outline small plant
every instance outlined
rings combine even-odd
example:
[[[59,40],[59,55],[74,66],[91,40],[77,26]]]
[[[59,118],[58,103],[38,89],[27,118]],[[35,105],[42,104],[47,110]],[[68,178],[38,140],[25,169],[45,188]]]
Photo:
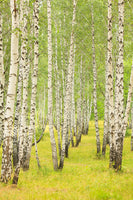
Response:
[[[125,137],[130,137],[131,135],[131,131],[132,130],[128,129],[126,131]]]

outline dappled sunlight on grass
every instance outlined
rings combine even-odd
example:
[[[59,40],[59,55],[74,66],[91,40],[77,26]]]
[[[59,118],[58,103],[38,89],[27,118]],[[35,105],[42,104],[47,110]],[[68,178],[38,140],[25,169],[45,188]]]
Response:
[[[82,136],[82,140],[78,148],[74,148],[70,147],[69,154],[69,158],[65,159],[65,163],[63,171],[53,171],[52,163],[51,150],[50,140],[47,126],[43,140],[38,144],[38,151],[41,165],[41,169],[38,169],[36,160],[34,146],[32,149],[32,155],[30,165],[30,170],[26,172],[21,171],[18,186],[11,185],[11,182],[6,185],[0,182],[0,200],[42,200],[109,200],[107,199],[115,200],[133,200],[133,188],[132,190],[133,182],[133,152],[130,151],[130,137],[125,138],[125,144],[123,156],[123,167],[121,172],[117,173],[112,169],[109,169],[109,146],[107,146],[107,153],[104,159],[102,156],[99,159],[96,154],[96,148],[95,133],[94,122],[91,121],[90,124],[89,134],[86,136]],[[102,144],[103,127],[103,123],[102,121],[98,123],[100,126],[101,142]]]

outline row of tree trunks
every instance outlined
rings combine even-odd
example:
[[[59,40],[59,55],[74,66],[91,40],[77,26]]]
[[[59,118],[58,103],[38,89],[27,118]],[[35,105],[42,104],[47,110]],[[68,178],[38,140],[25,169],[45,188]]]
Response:
[[[77,1],[73,0],[73,14],[72,25],[72,29],[70,43],[70,51],[68,69],[67,79],[66,86],[66,90],[64,102],[64,120],[63,127],[62,144],[61,157],[60,159],[59,168],[62,169],[64,164],[65,149],[69,146],[66,146],[66,138],[68,130],[68,120],[70,117],[70,112],[69,114],[71,103],[71,99],[72,83],[73,66],[73,62],[74,46],[74,29],[76,13],[76,2]]]
[[[24,27],[23,29],[24,23],[24,1],[22,0],[20,4],[20,16],[19,18],[20,22],[20,26],[19,26],[22,31],[22,36],[23,40],[22,38],[21,53],[21,58],[19,64],[19,73],[17,89],[17,93],[16,106],[15,115],[14,126],[13,143],[13,166],[16,166],[18,162],[18,133],[20,129],[20,125],[21,111],[21,97],[22,93],[23,79],[23,58],[25,54],[23,55],[24,51],[25,53],[24,36]]]
[[[19,25],[19,21],[17,5],[17,1],[11,0],[10,1],[11,12],[12,18],[12,24],[11,43],[11,61],[9,77],[9,81],[7,94],[7,98],[5,112],[4,132],[3,146],[2,161],[1,177],[1,181],[6,183],[11,178],[12,170],[12,129],[13,121],[14,107],[16,91],[17,78],[18,62],[18,43],[19,35],[18,31]]]
[[[28,85],[29,67],[28,63],[27,54],[27,41],[28,43],[27,34],[27,19],[28,15],[27,11],[28,5],[29,2],[26,0],[24,0],[21,8],[23,11],[23,18],[22,16],[23,22],[22,20],[23,28],[22,36],[21,57],[20,64],[22,68],[23,72],[22,80],[23,82],[23,89],[22,106],[21,114],[20,123],[21,121],[19,131],[18,142],[19,148],[18,146],[18,162],[13,164],[16,166],[15,173],[13,181],[13,183],[17,183],[20,169],[21,165],[22,167],[23,157],[23,152],[25,141],[24,143],[27,132],[26,117],[27,110],[27,106],[28,90],[27,92]],[[17,95],[21,95],[21,88],[20,89],[20,94]],[[13,155],[14,159],[17,155]],[[17,160],[17,157],[16,159],[13,160]],[[20,72],[21,74],[21,71]]]
[[[24,163],[23,164],[23,169],[25,170],[29,169],[29,164],[31,155],[32,139],[34,135],[35,125],[35,119],[36,101],[37,85],[38,67],[39,49],[38,39],[39,33],[39,0],[35,0],[34,7],[33,18],[34,16],[34,66],[32,76],[32,88],[31,97],[30,114],[30,119],[29,132],[27,144],[27,150]]]
[[[38,25],[39,17],[39,2],[40,1],[36,0],[34,4],[34,68],[32,76],[32,86],[31,103],[31,109],[30,122],[29,133],[27,149],[26,158],[25,162],[23,164],[23,168],[24,170],[29,169],[29,164],[31,153],[32,142],[32,138],[34,134],[35,128],[35,116],[36,100],[37,82],[38,63],[38,55],[39,57],[38,50],[38,37],[39,29]],[[23,153],[23,149],[25,146],[25,141],[24,141],[26,137],[27,134],[25,130],[23,137],[22,135],[21,139],[20,137],[19,146],[19,160],[17,165],[15,171],[13,179],[13,183],[16,184],[17,184],[20,170],[21,164],[22,166]],[[25,71],[26,76],[27,75],[27,71]],[[22,114],[23,112],[23,106],[22,108]],[[25,129],[26,131],[26,126],[25,125]],[[23,80],[24,83],[24,78]],[[24,95],[23,98],[24,100]],[[24,77],[24,73],[23,76]]]

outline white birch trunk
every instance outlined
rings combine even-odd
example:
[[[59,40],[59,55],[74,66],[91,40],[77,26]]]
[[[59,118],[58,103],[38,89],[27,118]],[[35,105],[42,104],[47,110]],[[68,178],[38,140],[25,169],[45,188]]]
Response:
[[[23,170],[27,170],[29,169],[29,165],[31,153],[32,141],[33,136],[35,128],[35,118],[36,102],[37,84],[38,66],[39,48],[38,42],[39,30],[39,25],[38,27],[39,19],[39,0],[36,0],[34,4],[34,67],[32,77],[32,84],[31,101],[30,119],[30,121],[29,132],[27,148],[26,159],[23,164]]]
[[[72,147],[74,147],[74,142],[73,135],[75,135],[76,134],[75,129],[75,100],[74,96],[75,98],[74,91],[74,81],[75,67],[75,44],[74,46],[74,52],[73,67],[72,82],[72,97],[71,102],[72,100],[71,105],[71,116],[70,131],[70,140],[72,144]]]
[[[19,22],[17,6],[17,1],[11,0],[10,1],[11,10],[12,20],[12,25],[11,44],[11,61],[9,77],[9,81],[7,95],[7,99],[5,113],[4,132],[3,148],[2,161],[1,177],[1,181],[7,183],[10,178],[11,178],[12,168],[12,131],[13,119],[14,107],[16,91],[17,78],[18,60],[18,41],[19,35],[18,30]]]
[[[52,154],[53,164],[54,170],[57,170],[58,168],[58,163],[57,152],[55,139],[54,135],[53,124],[53,118],[52,114],[53,116],[52,110],[53,110],[52,93],[52,39],[51,22],[51,0],[47,0],[47,8],[48,24],[48,112],[49,126],[50,138],[51,142]]]
[[[74,28],[76,13],[76,2],[77,1],[73,0],[73,11],[72,28],[70,44],[70,53],[68,69],[67,81],[66,86],[66,90],[64,106],[64,120],[63,129],[62,146],[61,157],[60,161],[59,168],[62,169],[64,164],[64,160],[66,145],[65,146],[66,142],[66,136],[68,129],[68,120],[70,116],[69,109],[70,111],[71,101],[71,92],[72,88],[71,87],[72,79],[73,63],[73,51],[74,35]]]
[[[114,107],[113,90],[113,73],[112,56],[112,0],[108,0],[108,36],[107,57],[107,61],[108,79],[108,90],[109,94],[108,98],[109,106],[109,123],[110,141],[110,167],[112,167],[114,163],[115,157],[115,132],[114,115]]]
[[[55,45],[56,52],[55,55],[55,60],[56,76],[56,112],[57,128],[58,140],[58,144],[59,156],[61,156],[61,148],[60,133],[60,88],[59,75],[59,71],[57,59],[57,53],[58,55],[57,48],[58,50],[57,41],[57,25],[55,21],[56,34]]]
[[[82,134],[86,135],[85,127],[86,121],[86,105],[85,90],[85,70],[83,67],[82,79],[82,83],[83,81],[82,86],[82,95],[83,93],[82,98]]]
[[[27,114],[27,106],[28,90],[27,92],[28,86],[29,68],[27,56],[28,52],[27,51],[27,46],[28,42],[27,35],[27,23],[28,11],[27,13],[29,1],[28,0],[24,0],[22,10],[24,9],[23,15],[24,14],[23,18],[24,22],[23,25],[22,42],[22,46],[21,51],[22,49],[21,56],[21,62],[23,73],[22,79],[23,83],[23,90],[22,107],[20,122],[21,121],[19,132],[19,136],[18,143],[19,143],[18,162],[16,166],[15,172],[13,180],[14,185],[15,184],[17,184],[20,168],[22,166],[23,158],[23,150],[26,142],[27,130],[27,118],[26,120]],[[21,93],[20,94],[21,96]]]
[[[104,129],[103,142],[102,151],[102,155],[105,156],[106,151],[106,147],[108,140],[109,124],[109,106],[108,102],[109,98],[108,100],[109,95],[108,92],[109,94],[108,89],[108,74],[107,63],[105,66],[106,70],[105,68],[105,95],[104,110],[105,108],[104,113]]]
[[[123,107],[124,98],[123,93],[123,55],[124,45],[123,41],[124,23],[124,0],[120,0],[118,1],[119,27],[119,51],[118,62],[116,70],[116,98],[115,109],[116,111],[115,116],[116,142],[116,151],[115,166],[114,166],[116,170],[120,170],[121,169],[122,161],[123,142],[123,133],[122,129],[123,117],[124,108]]]
[[[92,113],[92,98],[91,98],[91,102],[89,101],[89,96],[87,100],[87,124],[86,125],[87,134],[89,129],[89,122],[91,117],[91,113]],[[89,103],[90,102],[90,103]]]
[[[125,137],[127,127],[129,114],[131,105],[131,101],[133,90],[133,60],[132,62],[132,66],[130,80],[128,92],[127,102],[126,107],[124,119],[122,125],[121,131],[123,132],[123,137]],[[124,138],[123,139],[124,141]]]
[[[36,137],[36,133],[34,128],[34,136],[35,150],[36,157],[38,168],[42,167],[40,165],[40,163],[38,153],[37,144]]]
[[[21,105],[22,87],[22,81],[23,83],[24,90],[23,92],[23,96],[26,95],[25,92],[24,80],[25,80],[24,76],[26,76],[26,74],[23,76],[24,73],[26,73],[26,53],[27,55],[26,46],[26,32],[27,20],[24,16],[26,15],[26,1],[24,0],[22,0],[20,6],[20,28],[22,32],[21,37],[22,37],[21,42],[22,42],[21,49],[21,55],[19,69],[18,87],[17,90],[17,100],[15,114],[14,128],[13,143],[13,165],[16,166],[18,161],[18,140],[17,138],[19,137],[18,134],[19,130],[21,132],[22,131],[21,128],[24,124],[23,125],[23,120],[20,125],[21,117]],[[19,134],[21,135],[20,133]]]
[[[46,110],[45,108],[46,104],[46,96],[45,92],[46,94],[45,89],[45,83],[44,85],[44,93],[43,106],[44,106],[43,111],[43,127],[44,127],[46,120],[46,112],[45,114]]]
[[[95,50],[94,35],[94,23],[93,8],[93,4],[92,7],[92,44],[93,60],[93,80],[94,78],[93,82],[94,80],[93,91],[93,97],[94,111],[95,121],[96,137],[97,150],[97,154],[100,153],[100,137],[99,133],[98,120],[97,105],[97,90],[96,92],[97,88],[96,90],[97,75],[96,65],[95,54]]]
[[[83,66],[81,65],[83,65],[82,60],[82,56],[81,56],[80,71],[79,70],[80,75],[80,79],[79,77],[80,83],[79,98],[77,102],[77,123],[78,131],[76,135],[76,147],[78,146],[81,140],[82,130],[82,70]]]
[[[0,11],[0,147],[1,145],[3,140],[4,128],[4,70],[3,55],[3,44],[2,29],[2,15]]]

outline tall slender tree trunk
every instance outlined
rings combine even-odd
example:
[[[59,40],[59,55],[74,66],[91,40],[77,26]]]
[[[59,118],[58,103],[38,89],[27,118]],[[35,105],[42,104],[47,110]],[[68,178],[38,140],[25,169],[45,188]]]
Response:
[[[85,76],[86,72],[85,74],[85,69],[83,66],[82,78],[83,76],[82,81],[83,79],[82,88],[82,134],[86,135],[84,134],[87,134],[85,132],[85,128],[86,114],[86,104],[85,89]]]
[[[53,164],[54,170],[57,170],[58,168],[58,163],[57,152],[55,139],[54,135],[53,124],[53,118],[52,114],[53,116],[52,110],[53,110],[52,93],[52,39],[51,22],[51,0],[47,0],[47,8],[48,24],[48,111],[49,127],[50,137],[52,150],[52,154]]]
[[[95,121],[96,137],[97,150],[97,154],[100,153],[100,137],[99,133],[98,120],[97,105],[97,90],[96,92],[97,88],[96,90],[97,75],[96,64],[95,54],[95,50],[94,35],[94,23],[93,8],[93,4],[92,7],[92,44],[93,60],[93,80],[94,78],[93,82],[94,80],[93,91],[93,97],[94,109]]]
[[[102,151],[102,155],[105,156],[106,150],[106,146],[108,141],[109,123],[109,111],[108,96],[109,96],[108,92],[109,94],[108,89],[108,72],[107,65],[106,63],[105,76],[105,101],[104,106],[105,104],[104,109],[105,109],[104,112],[104,131],[103,142]]]
[[[27,106],[28,90],[27,92],[28,86],[29,68],[27,56],[27,41],[28,43],[27,34],[27,20],[28,14],[27,9],[28,11],[28,5],[29,1],[28,0],[24,0],[24,3],[22,9],[24,9],[24,16],[23,21],[24,19],[23,27],[24,25],[22,36],[22,44],[21,61],[23,72],[22,80],[23,82],[23,92],[22,109],[20,121],[21,121],[19,132],[19,134],[18,138],[19,138],[18,142],[19,146],[18,157],[18,163],[17,163],[13,180],[14,185],[15,183],[16,185],[18,180],[20,168],[22,166],[23,158],[23,151],[25,142],[25,138],[27,134],[26,129],[27,131],[27,119],[26,121],[27,113]]]
[[[34,67],[32,77],[32,84],[31,101],[30,119],[29,132],[29,134],[27,144],[27,151],[25,160],[23,164],[23,170],[27,170],[29,169],[29,165],[31,154],[32,143],[32,139],[34,134],[35,128],[35,118],[36,102],[37,84],[38,69],[38,65],[39,49],[38,39],[39,33],[39,0],[36,0],[34,4]]]
[[[43,111],[43,128],[45,125],[45,123],[47,119],[46,118],[46,107],[45,109],[46,101],[46,97],[45,84],[44,85],[44,93],[43,106],[44,106]]]
[[[13,119],[14,107],[16,91],[17,78],[18,60],[18,41],[19,35],[18,30],[19,22],[17,6],[17,1],[15,0],[10,0],[11,11],[12,19],[12,25],[11,44],[11,61],[9,77],[9,81],[7,95],[7,99],[5,113],[4,132],[3,148],[2,159],[1,177],[1,181],[7,183],[10,178],[11,178],[12,168],[12,131]]]
[[[118,3],[119,24],[119,51],[118,62],[116,70],[116,97],[115,110],[116,110],[115,114],[115,118],[116,144],[116,153],[115,162],[115,166],[114,166],[116,170],[120,170],[121,169],[122,161],[123,142],[123,132],[121,128],[122,127],[123,117],[124,108],[123,107],[124,98],[123,93],[123,49],[124,45],[123,40],[124,22],[124,0],[119,0]]]
[[[92,107],[92,99],[91,97],[91,101],[89,105],[89,98],[88,96],[87,103],[87,118],[86,131],[88,135],[89,126],[89,122],[91,117]]]
[[[82,70],[83,66],[82,57],[81,55],[80,71],[79,69],[80,79],[79,77],[80,82],[79,97],[78,101],[77,102],[77,123],[78,131],[76,135],[76,147],[78,146],[81,140],[82,130]]]
[[[127,102],[125,112],[124,119],[122,125],[121,131],[123,131],[123,137],[125,137],[127,127],[129,114],[131,105],[131,102],[133,90],[133,60],[132,62],[132,66],[130,80],[128,92]]]
[[[22,38],[21,43],[22,41],[21,48],[21,56],[19,70],[19,75],[17,93],[17,101],[15,115],[14,127],[13,146],[13,165],[16,166],[19,158],[18,157],[18,147],[20,140],[22,140],[21,142],[22,144],[24,139],[23,139],[26,129],[26,115],[27,109],[26,111],[27,105],[27,100],[28,92],[27,94],[28,80],[28,72],[27,55],[27,13],[27,5],[28,1],[27,0],[23,0],[22,2],[21,0],[20,12],[21,10],[20,16],[21,28],[20,26],[22,33]],[[21,109],[21,105],[22,87],[22,81],[23,83],[23,89],[22,108],[22,113],[20,113]],[[19,152],[20,150],[22,155],[23,153],[23,144],[22,147],[19,147]],[[18,140],[17,138],[19,138],[19,142]],[[19,136],[18,134],[19,131]],[[21,154],[20,156],[22,156]]]
[[[55,22],[56,33],[55,46],[56,50],[54,51],[56,51],[55,56],[55,60],[56,76],[56,112],[57,128],[58,140],[58,144],[59,156],[61,156],[61,148],[60,133],[60,89],[59,74],[59,70],[58,66],[57,57],[58,52],[57,51],[58,47],[57,40],[57,23]]]
[[[64,106],[64,118],[63,131],[62,144],[62,148],[60,161],[59,168],[62,169],[64,164],[65,149],[66,147],[65,148],[66,140],[66,136],[68,129],[67,130],[68,123],[68,119],[70,115],[69,113],[71,104],[71,92],[72,88],[71,87],[72,79],[73,63],[73,52],[74,36],[74,29],[76,13],[76,2],[77,1],[73,0],[73,14],[72,25],[72,29],[70,43],[70,53],[68,69],[67,81],[66,86],[66,90]]]
[[[38,168],[40,168],[41,167],[38,154],[37,144],[36,137],[36,132],[34,128],[34,136],[35,150],[36,157]]]
[[[70,132],[70,140],[72,144],[72,147],[74,147],[74,142],[73,135],[77,134],[76,133],[75,128],[75,101],[74,96],[75,98],[74,91],[74,81],[75,67],[75,44],[74,46],[74,52],[73,67],[72,82],[72,97],[71,102],[72,100],[71,105],[71,117]]]
[[[109,166],[112,167],[114,163],[115,157],[115,132],[114,115],[114,109],[113,86],[113,73],[112,56],[112,0],[108,0],[108,34],[107,55],[107,61],[108,81],[108,90],[109,94],[108,98],[109,114],[109,123],[110,141],[110,162]]]
[[[4,70],[3,55],[3,44],[2,29],[2,15],[0,11],[0,147],[1,145],[3,140],[4,128]]]

